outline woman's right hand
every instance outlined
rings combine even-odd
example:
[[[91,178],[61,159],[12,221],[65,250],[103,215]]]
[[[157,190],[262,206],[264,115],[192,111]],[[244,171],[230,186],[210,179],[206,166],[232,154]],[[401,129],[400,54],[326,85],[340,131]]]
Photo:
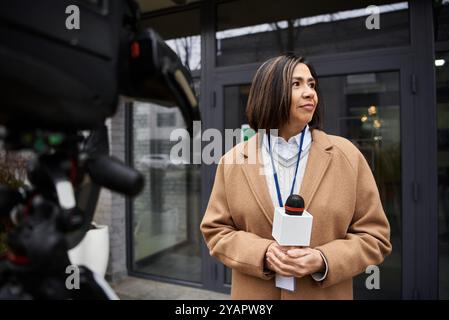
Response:
[[[267,268],[283,276],[291,276],[299,278],[318,272],[322,272],[326,267],[323,256],[318,250],[306,247],[306,248],[299,246],[281,246],[274,241],[268,248],[265,257],[265,264]]]
[[[278,274],[285,276],[294,276],[294,267],[286,263],[289,259],[286,253],[288,249],[292,249],[290,247],[286,247],[280,246],[277,242],[273,242],[268,248],[265,257],[265,265],[268,269],[273,271]]]

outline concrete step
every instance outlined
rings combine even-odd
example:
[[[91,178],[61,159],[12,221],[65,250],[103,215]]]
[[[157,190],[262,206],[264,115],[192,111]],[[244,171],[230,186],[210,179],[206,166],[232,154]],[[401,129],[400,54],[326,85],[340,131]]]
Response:
[[[124,300],[230,300],[230,295],[221,293],[174,284],[156,281],[133,277],[127,277],[120,281],[111,285],[111,286],[119,297]]]

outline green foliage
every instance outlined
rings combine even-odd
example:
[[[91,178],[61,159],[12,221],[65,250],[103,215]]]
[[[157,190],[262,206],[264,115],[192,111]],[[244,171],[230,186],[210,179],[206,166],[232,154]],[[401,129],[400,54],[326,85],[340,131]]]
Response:
[[[8,186],[12,188],[18,188],[24,186],[24,182],[19,180],[13,175],[8,171],[1,167],[0,168],[0,185],[4,185]]]
[[[8,186],[12,188],[18,188],[24,186],[24,182],[26,174],[26,164],[28,160],[24,155],[0,151],[0,184]]]
[[[14,189],[24,186],[25,182],[26,170],[26,164],[29,159],[25,156],[21,154],[17,153],[12,153],[4,151],[0,151],[0,185],[7,186]],[[4,226],[0,222],[0,255],[6,250],[6,234],[4,230]]]
[[[6,233],[3,232],[2,228],[0,228],[0,254],[3,254],[6,250]]]

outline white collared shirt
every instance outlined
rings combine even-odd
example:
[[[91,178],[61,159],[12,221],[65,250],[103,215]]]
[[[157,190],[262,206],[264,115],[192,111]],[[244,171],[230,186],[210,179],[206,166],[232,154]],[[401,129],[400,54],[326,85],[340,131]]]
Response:
[[[301,136],[301,132],[295,136],[291,137],[287,143],[283,137],[271,135],[271,143],[273,160],[278,177],[279,185],[283,203],[284,204],[290,194],[291,188],[293,182],[299,147]],[[268,137],[265,133],[263,143],[262,154],[264,165],[264,170],[268,187],[274,206],[278,207],[279,205],[269,150]],[[311,133],[309,128],[307,125],[305,132],[300,161],[296,178],[296,182],[294,188],[294,193],[299,194],[301,184],[304,174],[312,141]]]
[[[271,147],[274,165],[277,173],[280,191],[284,204],[290,194],[295,172],[302,132],[290,138],[288,142],[283,138],[279,136],[271,135]],[[266,133],[263,138],[262,157],[265,176],[269,191],[274,207],[279,207],[279,204],[270,155],[268,140],[268,136]],[[310,150],[312,143],[312,135],[309,127],[307,124],[304,134],[304,139],[295,184],[293,191],[294,194],[299,194],[305,171]],[[312,274],[313,279],[320,282],[326,278],[328,270],[328,264],[323,254],[321,254],[326,265],[325,273],[316,273]]]

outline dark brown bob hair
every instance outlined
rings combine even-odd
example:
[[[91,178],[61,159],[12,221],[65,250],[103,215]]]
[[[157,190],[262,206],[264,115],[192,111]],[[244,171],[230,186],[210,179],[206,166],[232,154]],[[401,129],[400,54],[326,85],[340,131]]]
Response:
[[[251,128],[257,131],[259,129],[280,129],[280,127],[288,122],[290,113],[292,87],[291,83],[295,67],[300,63],[307,65],[316,82],[315,88],[318,98],[318,103],[311,121],[309,123],[310,129],[321,129],[322,109],[320,105],[321,99],[316,72],[310,64],[303,57],[288,53],[270,59],[261,65],[257,71],[253,79],[250,90],[247,104],[246,113]]]

